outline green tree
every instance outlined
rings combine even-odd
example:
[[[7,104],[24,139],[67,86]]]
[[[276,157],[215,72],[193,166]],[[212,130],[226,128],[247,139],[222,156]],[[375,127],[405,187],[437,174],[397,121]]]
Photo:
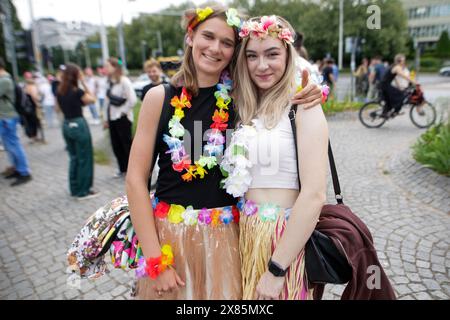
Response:
[[[445,32],[442,32],[440,37],[437,43],[436,50],[436,55],[440,58],[449,58],[450,56],[450,42],[449,35],[447,31],[443,31]]]

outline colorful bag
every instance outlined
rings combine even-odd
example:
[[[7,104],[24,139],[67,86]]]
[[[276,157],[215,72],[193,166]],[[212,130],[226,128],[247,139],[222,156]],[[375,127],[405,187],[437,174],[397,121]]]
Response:
[[[104,259],[105,254],[109,249],[114,267],[123,269],[130,268],[136,268],[138,259],[142,254],[136,235],[132,226],[128,205],[128,201],[126,195],[113,200],[106,205],[98,209],[89,219],[75,238],[67,253],[69,266],[72,271],[77,273],[83,278],[95,279],[109,272]]]

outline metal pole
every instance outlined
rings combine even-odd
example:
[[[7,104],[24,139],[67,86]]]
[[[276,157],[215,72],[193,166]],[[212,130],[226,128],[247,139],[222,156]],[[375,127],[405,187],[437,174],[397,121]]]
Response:
[[[98,0],[100,16],[100,35],[101,39],[102,57],[102,64],[104,64],[109,57],[109,50],[108,46],[107,35],[103,20],[102,7],[101,0]]]
[[[41,55],[38,45],[38,33],[36,29],[37,26],[34,19],[34,15],[32,1],[28,0],[29,10],[30,10],[31,26],[32,41],[33,45],[33,50],[35,58],[36,66],[38,70],[41,74],[43,73],[43,69]]]
[[[341,70],[343,66],[343,45],[344,25],[344,0],[340,0],[339,5],[339,39],[338,66],[339,70]]]
[[[163,56],[162,40],[161,36],[161,32],[158,30],[157,32],[156,30],[158,43],[158,48],[161,56]]]
[[[142,56],[142,65],[144,65],[147,58],[146,55],[146,42],[145,40],[141,40],[141,44]]]

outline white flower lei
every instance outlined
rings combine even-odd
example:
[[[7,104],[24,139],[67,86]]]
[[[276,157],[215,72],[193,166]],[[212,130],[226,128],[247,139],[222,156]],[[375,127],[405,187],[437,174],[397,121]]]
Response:
[[[257,135],[257,130],[252,126],[246,125],[242,125],[233,132],[230,144],[226,149],[220,166],[225,177],[222,181],[224,189],[234,197],[242,197],[248,189],[252,181],[252,177],[248,169],[253,166],[249,159],[249,139]]]

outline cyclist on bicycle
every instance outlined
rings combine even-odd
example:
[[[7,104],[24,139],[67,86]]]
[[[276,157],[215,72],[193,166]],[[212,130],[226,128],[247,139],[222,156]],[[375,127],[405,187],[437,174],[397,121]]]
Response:
[[[404,72],[404,68],[406,64],[406,60],[405,55],[401,54],[397,54],[394,59],[394,64],[390,66],[384,74],[380,84],[380,88],[382,97],[385,102],[383,110],[382,117],[387,118],[397,115],[402,107],[405,96],[405,92],[395,87],[393,81],[398,76],[406,80],[416,86],[416,82],[408,77],[408,75]],[[389,112],[394,109],[392,113]]]

